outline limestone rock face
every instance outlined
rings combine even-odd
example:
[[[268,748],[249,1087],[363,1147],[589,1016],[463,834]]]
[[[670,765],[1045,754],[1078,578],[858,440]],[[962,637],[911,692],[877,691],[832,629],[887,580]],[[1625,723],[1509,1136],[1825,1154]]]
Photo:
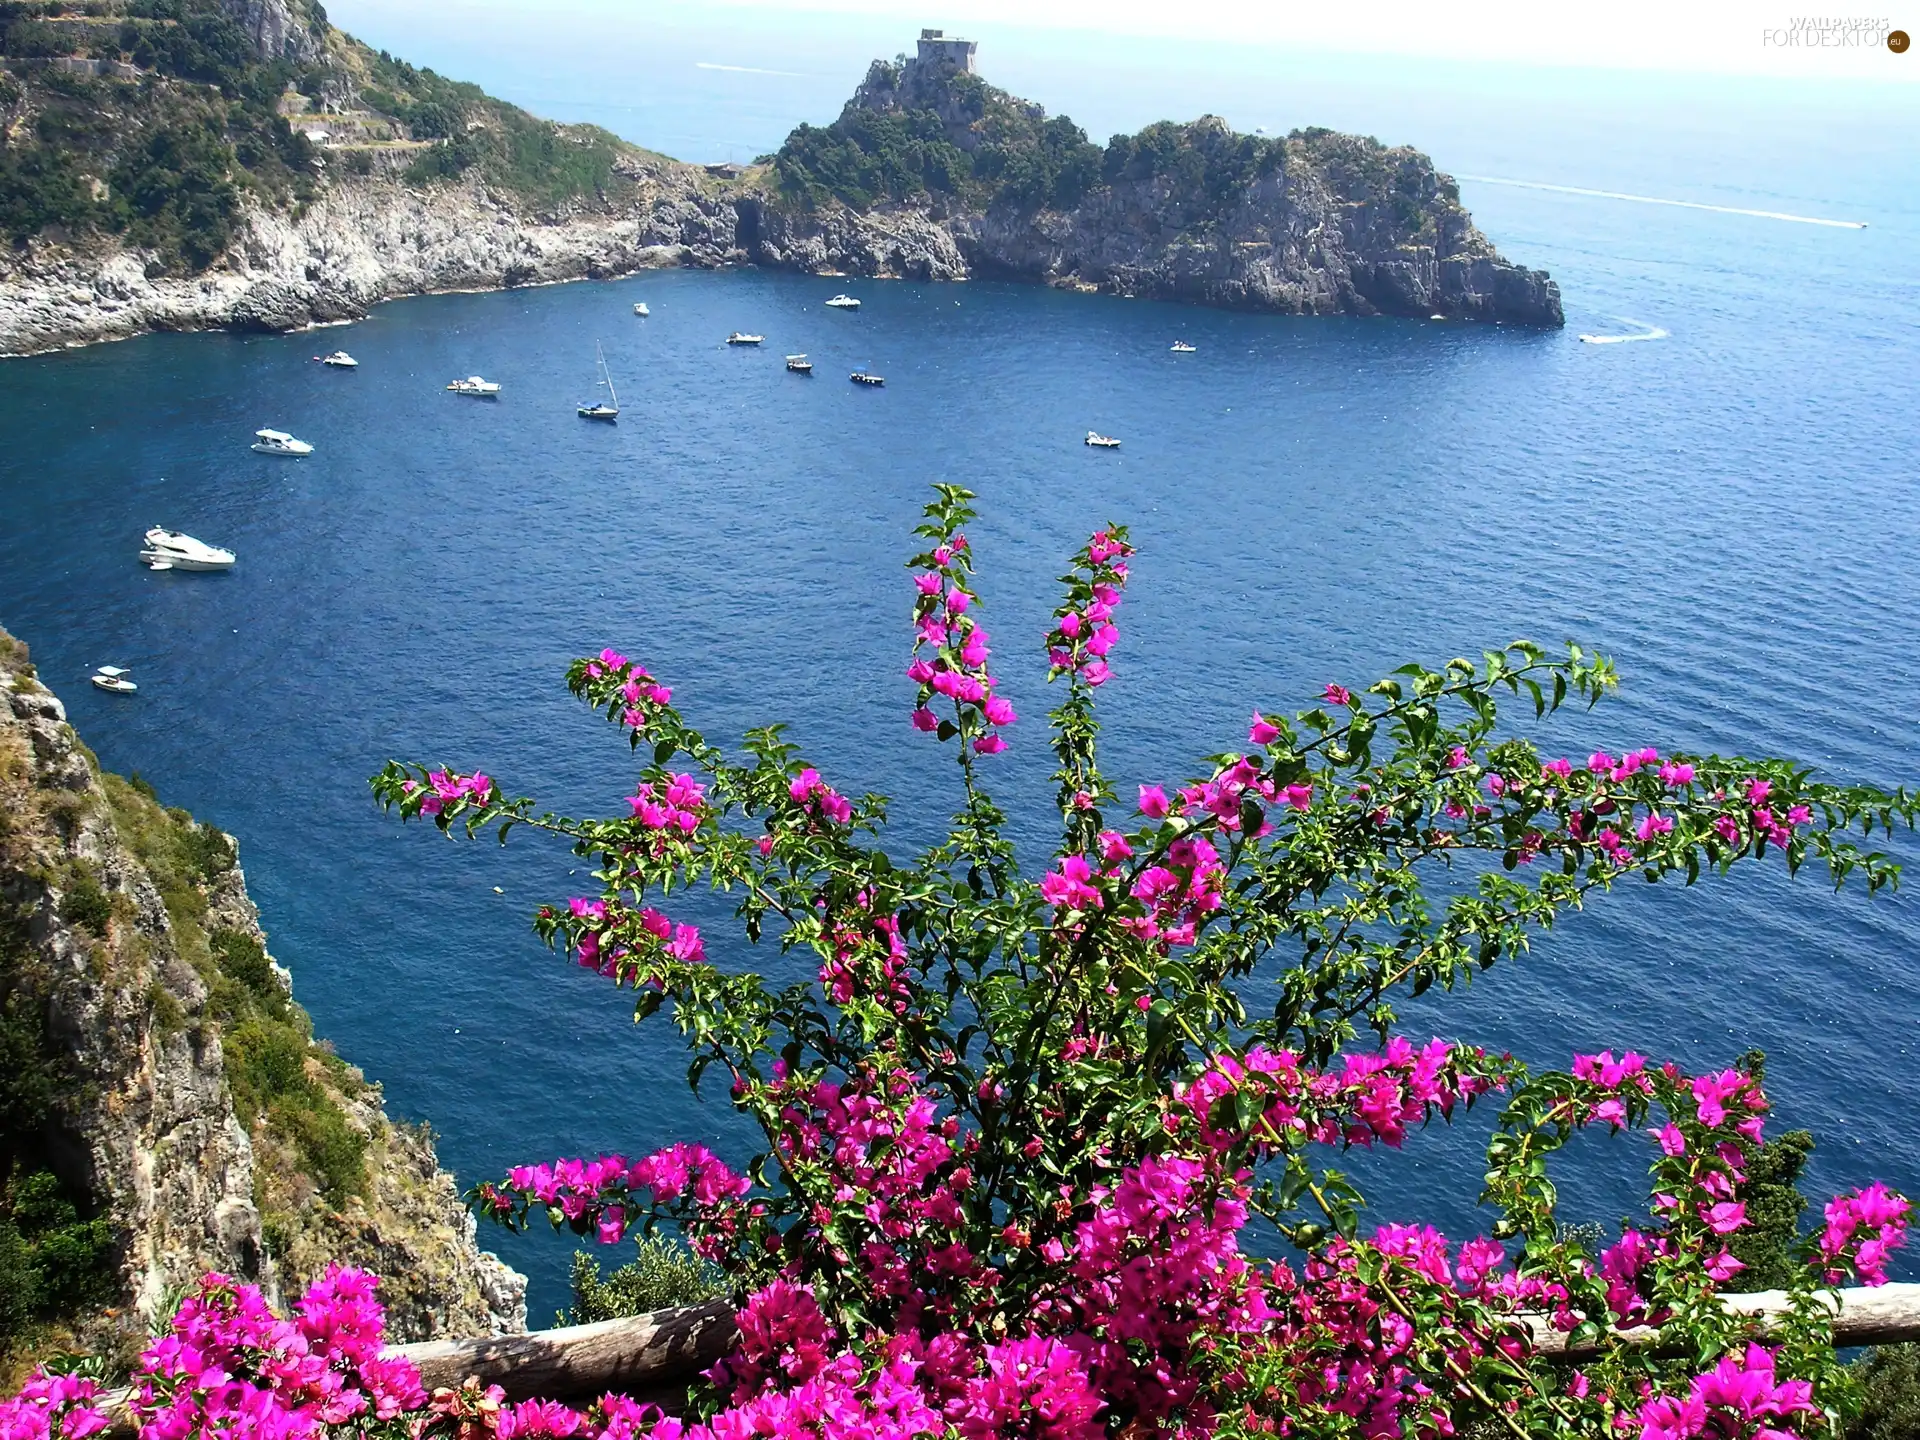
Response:
[[[739,210],[689,166],[637,171],[642,182],[636,202],[616,212],[589,211],[544,217],[524,217],[476,183],[415,190],[388,178],[338,181],[300,215],[254,209],[223,266],[186,278],[163,275],[153,254],[107,247],[91,251],[39,245],[22,257],[0,254],[0,355],[38,352],[160,330],[233,329],[277,332],[362,316],[376,303],[408,295],[501,288],[624,275],[644,268],[677,265],[714,266],[746,258],[736,246]]]
[[[236,1114],[224,1031],[211,1004],[209,935],[265,942],[232,843],[113,777],[103,777],[72,729],[60,701],[31,678],[24,648],[0,630],[0,900],[22,941],[6,952],[7,982],[43,998],[47,1033],[68,1074],[48,1167],[99,1205],[119,1235],[123,1298],[147,1318],[200,1273],[215,1269],[257,1283],[281,1305],[336,1260],[379,1272],[396,1340],[523,1332],[526,1324],[525,1280],[477,1248],[474,1225],[426,1135],[388,1120],[377,1085],[312,1051],[306,1069],[365,1142],[365,1192],[337,1205],[324,1200],[264,1119],[245,1126]],[[146,862],[143,848],[184,846],[224,857],[209,878],[189,883]],[[96,896],[96,913],[75,921],[72,898],[83,889]],[[270,972],[291,1006],[291,977],[267,957]]]
[[[256,52],[262,60],[271,61],[283,58],[301,60],[311,59],[317,47],[306,17],[297,13],[288,0],[224,0],[226,12],[249,36]]]

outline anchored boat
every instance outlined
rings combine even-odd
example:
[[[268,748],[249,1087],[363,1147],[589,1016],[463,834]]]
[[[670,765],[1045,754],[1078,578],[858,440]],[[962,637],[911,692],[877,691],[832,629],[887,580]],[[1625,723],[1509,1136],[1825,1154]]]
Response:
[[[175,570],[201,572],[229,571],[234,565],[236,558],[232,551],[206,544],[194,537],[155,526],[144,534],[145,548],[140,553],[140,559],[151,569],[157,571]]]
[[[343,350],[321,357],[316,357],[317,362],[332,368],[351,369],[357,369],[360,362]]]
[[[762,344],[764,340],[764,336],[736,331],[730,334],[726,343],[730,345],[751,345],[756,346]]]
[[[606,364],[602,347],[596,342],[596,355],[599,377],[597,386],[606,388],[609,397],[607,401],[577,407],[577,414],[582,418],[593,420],[611,422],[617,421],[620,412],[616,392]]]
[[[827,308],[852,309],[859,309],[862,302],[858,299],[842,293],[834,296],[823,303]]]
[[[1182,340],[1177,340],[1170,348],[1172,353],[1188,354],[1196,352],[1198,348]]]
[[[790,372],[811,375],[813,368],[812,363],[806,354],[802,354],[785,356],[785,368]]]
[[[452,382],[445,388],[451,393],[478,398],[497,398],[502,388],[499,383],[487,381],[476,375]]]
[[[136,684],[126,677],[129,673],[125,668],[113,666],[101,666],[91,678],[91,683],[101,690],[116,694],[129,695],[136,693],[138,688]]]
[[[640,302],[635,304],[633,308],[634,314],[639,317],[645,317],[649,316],[650,312],[648,305],[644,302]]]
[[[263,429],[256,432],[256,441],[250,448],[257,453],[295,457],[303,457],[313,454],[314,447],[309,443],[299,440],[287,433],[269,429]]]
[[[1090,430],[1086,435],[1084,443],[1088,446],[1098,448],[1120,448],[1121,443],[1118,439],[1100,434]]]
[[[864,371],[855,371],[849,377],[855,383],[875,387],[884,386],[885,381],[883,376]]]

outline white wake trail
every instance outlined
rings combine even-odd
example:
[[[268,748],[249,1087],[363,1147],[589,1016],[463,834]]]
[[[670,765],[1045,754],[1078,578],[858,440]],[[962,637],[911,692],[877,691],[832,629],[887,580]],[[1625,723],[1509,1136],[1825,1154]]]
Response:
[[[1651,326],[1628,317],[1615,317],[1622,323],[1639,327],[1641,333],[1623,334],[1582,334],[1578,337],[1580,341],[1591,344],[1614,344],[1656,340],[1668,338],[1670,332],[1661,327]]]
[[[1590,197],[1676,207],[1834,228],[1867,229],[1868,223],[1812,217],[1787,213],[1735,207],[1553,184],[1484,176],[1458,175],[1460,180]]]

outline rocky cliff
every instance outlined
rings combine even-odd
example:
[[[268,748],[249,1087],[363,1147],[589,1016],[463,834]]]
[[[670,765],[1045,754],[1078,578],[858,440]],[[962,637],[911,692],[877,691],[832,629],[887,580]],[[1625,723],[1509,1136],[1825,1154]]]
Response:
[[[474,1225],[425,1133],[390,1121],[376,1086],[314,1039],[287,972],[270,958],[231,838],[160,805],[142,783],[104,774],[66,721],[61,702],[36,681],[24,647],[0,631],[0,1062],[0,1286],[14,1303],[0,1306],[0,1356],[79,1337],[109,1351],[151,1319],[186,1282],[209,1268],[252,1279],[277,1299],[296,1294],[333,1259],[378,1271],[396,1335],[411,1339],[524,1331],[526,1281],[476,1245]]]
[[[833,127],[797,129],[774,161],[774,184],[740,205],[750,250],[759,263],[938,279],[1000,275],[1086,290],[1299,314],[1431,315],[1556,327],[1564,323],[1558,288],[1547,274],[1504,261],[1461,205],[1456,183],[1417,150],[1315,128],[1273,138],[1238,134],[1218,117],[1156,125],[1097,147],[1076,126],[937,58],[875,64]]]
[[[1214,116],[1093,145],[1071,121],[939,66],[876,64],[833,127],[800,126],[772,162],[726,181],[579,127],[550,127],[382,56],[367,70],[359,50],[333,32],[334,70],[352,69],[369,94],[398,76],[440,100],[393,106],[453,137],[423,150],[367,145],[338,154],[310,198],[295,206],[250,199],[238,212],[222,255],[192,274],[169,251],[126,243],[137,233],[47,231],[0,253],[0,354],[23,354],[156,330],[214,328],[278,330],[356,317],[378,302],[411,294],[611,277],[653,265],[750,263],[805,271],[940,280],[1003,276],[1068,288],[1298,314],[1410,315],[1561,326],[1560,292],[1548,275],[1504,260],[1461,205],[1456,184],[1420,152],[1317,129],[1274,138],[1238,134]],[[281,0],[228,0],[228,12],[267,55],[314,42],[313,22]],[[541,146],[559,174],[590,157],[598,178],[539,200]]]
[[[635,196],[620,208],[574,205],[532,215],[476,178],[448,181],[422,191],[394,177],[367,177],[337,182],[298,215],[259,207],[249,210],[232,249],[216,267],[195,276],[171,275],[152,252],[113,245],[34,244],[10,257],[0,251],[0,355],[25,354],[159,330],[230,329],[275,331],[363,316],[374,303],[421,293],[491,289],[622,275],[651,265],[715,265],[749,258],[736,247],[738,216],[734,199],[696,168],[628,157],[621,165]]]

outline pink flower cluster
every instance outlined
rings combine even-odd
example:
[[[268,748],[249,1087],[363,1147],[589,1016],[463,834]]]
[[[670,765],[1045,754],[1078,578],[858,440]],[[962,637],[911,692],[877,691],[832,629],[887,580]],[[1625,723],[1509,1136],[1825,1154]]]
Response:
[[[934,568],[916,575],[915,650],[906,674],[921,688],[911,722],[917,731],[937,732],[940,722],[928,705],[936,693],[952,702],[962,731],[974,737],[968,742],[975,754],[995,754],[1005,749],[1005,741],[998,731],[1018,720],[1012,704],[995,692],[997,682],[988,669],[989,637],[972,612],[979,598],[965,586],[967,546],[965,535],[953,534],[935,548],[930,557]]]
[[[1394,1037],[1381,1052],[1343,1055],[1340,1070],[1317,1071],[1303,1064],[1297,1054],[1256,1045],[1240,1057],[1224,1051],[1213,1056],[1204,1070],[1177,1093],[1177,1103],[1196,1124],[1200,1142],[1215,1153],[1247,1143],[1258,1156],[1293,1147],[1296,1138],[1324,1144],[1401,1146],[1409,1127],[1423,1122],[1435,1111],[1448,1116],[1458,1101],[1502,1087],[1509,1067],[1480,1050],[1435,1039],[1417,1049],[1402,1037]],[[1238,1097],[1244,1093],[1254,1096],[1259,1107],[1250,1126],[1240,1123]]]
[[[334,1267],[300,1300],[293,1319],[275,1317],[256,1288],[209,1274],[176,1313],[169,1333],[154,1342],[142,1356],[131,1403],[143,1440],[180,1440],[229,1431],[264,1440],[303,1440],[329,1427],[389,1420],[421,1406],[426,1398],[417,1370],[404,1358],[383,1356],[384,1312],[375,1299],[376,1278],[364,1272]]]
[[[1518,1359],[1525,1346],[1507,1326],[1488,1334],[1461,1306],[1471,1300],[1507,1316],[1526,1309],[1549,1314],[1558,1328],[1572,1329],[1565,1289],[1545,1277],[1514,1275],[1501,1245],[1483,1238],[1461,1244],[1456,1260],[1445,1237],[1429,1227],[1385,1226],[1370,1243],[1336,1241],[1308,1261],[1298,1276],[1286,1264],[1275,1266],[1268,1300],[1279,1317],[1265,1343],[1287,1359],[1298,1388],[1292,1397],[1274,1397],[1284,1414],[1304,1406],[1358,1421],[1358,1433],[1367,1437],[1452,1435],[1449,1398],[1421,1380],[1422,1367],[1412,1363],[1421,1346],[1437,1346],[1455,1374],[1472,1374],[1484,1356],[1497,1351]],[[1410,1272],[1434,1288],[1425,1292],[1428,1303],[1442,1305],[1442,1318],[1423,1334],[1383,1299],[1382,1288],[1406,1289],[1408,1282],[1395,1271]],[[1361,1279],[1378,1257],[1389,1262],[1379,1284]]]
[[[663,1208],[687,1201],[701,1211],[719,1212],[730,1208],[750,1191],[751,1184],[703,1146],[679,1143],[630,1164],[623,1155],[606,1155],[595,1160],[565,1159],[550,1164],[514,1167],[503,1185],[487,1184],[480,1187],[481,1200],[502,1216],[512,1211],[516,1203],[541,1205],[557,1211],[578,1228],[593,1227],[601,1243],[617,1243],[635,1220],[638,1200]]]
[[[1885,1268],[1892,1251],[1904,1244],[1911,1207],[1910,1202],[1877,1182],[1863,1190],[1833,1198],[1824,1209],[1825,1226],[1818,1239],[1820,1254],[1829,1263],[1827,1278],[1838,1284],[1849,1267],[1870,1287],[1886,1282]]]
[[[647,829],[672,838],[689,839],[695,835],[708,812],[704,784],[689,774],[674,774],[659,782],[641,782],[628,802],[634,819]]]
[[[1791,1440],[1796,1431],[1791,1416],[1816,1412],[1810,1382],[1796,1380],[1776,1381],[1775,1352],[1750,1343],[1743,1356],[1725,1355],[1712,1370],[1695,1378],[1685,1398],[1659,1396],[1649,1399],[1639,1411],[1640,1440],[1690,1440],[1704,1436],[1711,1440]]]
[[[0,1440],[86,1440],[108,1428],[111,1421],[101,1406],[101,1387],[92,1379],[36,1371],[16,1396],[0,1402]]]
[[[1124,538],[1109,529],[1096,532],[1076,561],[1076,574],[1070,581],[1068,603],[1056,612],[1055,623],[1046,640],[1052,676],[1068,674],[1094,688],[1104,685],[1111,673],[1106,658],[1120,637],[1112,618],[1120,605],[1134,551]]]
[[[896,915],[873,915],[871,895],[863,891],[855,897],[853,916],[836,916],[828,926],[834,953],[822,963],[818,978],[835,1004],[844,1006],[858,996],[874,998],[898,1015],[905,1015],[912,995],[907,980],[910,958]]]
[[[807,811],[810,816],[836,824],[845,825],[851,823],[852,811],[850,803],[826,784],[815,769],[805,768],[789,784],[789,794],[794,803]]]
[[[643,734],[671,702],[672,689],[659,684],[645,669],[612,649],[603,649],[597,659],[585,662],[583,673],[588,682],[618,681],[618,687],[612,699],[620,709],[621,723],[636,735]]]
[[[495,797],[493,781],[481,772],[465,778],[453,772],[436,770],[429,773],[427,786],[423,787],[416,782],[408,781],[403,788],[407,794],[422,794],[420,813],[430,816],[437,815],[450,805],[463,801],[485,804]]]
[[[683,963],[706,963],[702,934],[695,925],[676,923],[651,906],[635,911],[597,899],[575,897],[569,900],[569,912],[576,923],[572,929],[572,939],[579,964],[620,983],[635,983],[638,963],[645,955],[658,954]]]

